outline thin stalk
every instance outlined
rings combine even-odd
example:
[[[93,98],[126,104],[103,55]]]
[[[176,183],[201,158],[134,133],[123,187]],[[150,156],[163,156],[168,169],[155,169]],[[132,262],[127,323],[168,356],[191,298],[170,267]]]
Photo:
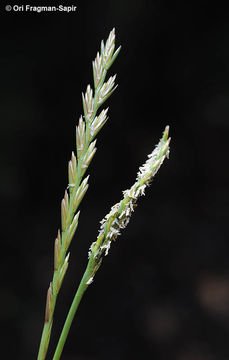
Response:
[[[50,334],[51,332],[50,324],[45,322],[43,329],[40,345],[38,356],[38,359],[45,359],[46,354],[49,341]],[[48,342],[47,340],[48,338]]]
[[[53,358],[53,360],[59,360],[63,350],[64,346],[74,318],[79,305],[82,298],[89,284],[87,283],[91,276],[93,267],[93,258],[90,258],[86,269],[80,283],[75,295],[71,306],[60,336]]]

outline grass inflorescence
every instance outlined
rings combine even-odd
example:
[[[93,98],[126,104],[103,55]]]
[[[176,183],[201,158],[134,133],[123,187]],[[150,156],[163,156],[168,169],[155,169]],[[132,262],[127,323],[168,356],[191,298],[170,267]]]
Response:
[[[115,47],[115,30],[113,29],[110,33],[106,43],[102,41],[100,54],[99,51],[93,63],[94,91],[94,97],[92,88],[88,84],[85,94],[82,94],[83,107],[84,115],[80,117],[78,125],[76,128],[76,152],[73,151],[68,166],[68,177],[69,183],[61,203],[61,230],[58,230],[57,236],[54,245],[54,269],[53,278],[49,286],[47,293],[45,320],[38,357],[38,360],[42,360],[45,358],[49,343],[56,301],[65,275],[68,267],[69,257],[68,249],[78,226],[80,212],[78,210],[80,204],[89,186],[88,182],[89,176],[82,180],[96,152],[96,142],[95,138],[108,119],[107,115],[108,109],[102,110],[98,115],[97,113],[102,104],[107,100],[114,91],[117,85],[115,87],[115,76],[111,76],[105,83],[106,73],[116,58],[121,48],[120,46],[114,53]]]

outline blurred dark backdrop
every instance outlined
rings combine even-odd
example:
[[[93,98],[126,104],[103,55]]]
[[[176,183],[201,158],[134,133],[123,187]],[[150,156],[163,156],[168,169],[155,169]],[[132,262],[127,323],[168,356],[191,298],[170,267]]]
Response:
[[[229,265],[228,212],[229,202],[228,185],[229,179],[228,156],[229,104],[229,9],[219,1],[211,5],[206,1],[121,0],[111,1],[73,1],[67,4],[79,6],[74,13],[45,13],[5,12],[5,0],[1,5],[1,79],[0,130],[2,235],[1,240],[1,292],[0,301],[2,338],[1,359],[35,359],[43,325],[46,291],[52,276],[53,256],[53,244],[60,221],[60,202],[67,184],[67,162],[75,145],[75,126],[82,111],[81,93],[92,80],[91,62],[99,48],[101,39],[107,38],[110,30],[115,26],[117,35],[117,45],[122,44],[122,50],[109,74],[117,73],[118,88],[109,101],[109,121],[98,136],[97,153],[90,167],[90,187],[81,207],[80,225],[71,247],[70,265],[57,304],[51,344],[47,359],[50,359],[68,309],[87,262],[87,248],[95,239],[100,221],[114,203],[120,201],[121,191],[132,185],[138,168],[158,141],[165,126],[169,123],[172,137],[170,160],[164,164],[146,195],[140,202],[129,225],[115,244],[82,301],[63,354],[65,360],[98,360],[107,359],[134,360],[143,359],[166,360],[223,360],[229,358]],[[38,5],[57,5],[60,3],[46,1]]]

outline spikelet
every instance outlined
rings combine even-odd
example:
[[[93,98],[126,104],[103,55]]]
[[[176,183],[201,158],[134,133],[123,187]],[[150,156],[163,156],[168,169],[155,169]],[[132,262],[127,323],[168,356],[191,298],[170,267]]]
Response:
[[[87,89],[85,95],[85,97],[83,93],[82,96],[83,106],[84,114],[86,121],[87,122],[91,120],[93,115],[94,109],[94,104],[93,93],[91,88],[89,84],[87,87]]]
[[[102,78],[103,67],[102,64],[102,58],[98,51],[96,58],[93,62],[93,71],[94,83],[94,87],[97,88],[100,83],[100,82]]]
[[[116,51],[114,55],[113,54],[114,53],[115,45],[115,30],[113,27],[113,29],[110,33],[105,45],[103,41],[101,43],[101,53],[103,66],[104,66],[107,71],[116,58],[121,48],[120,46]],[[113,55],[113,57],[111,56]]]
[[[60,272],[58,284],[58,292],[61,286],[65,275],[68,267],[69,262],[68,264],[68,262],[70,254],[69,252],[68,254],[65,258],[64,262],[60,270]]]
[[[45,313],[45,322],[48,323],[51,317],[52,311],[52,284],[51,282],[47,292],[46,306]]]
[[[77,126],[76,129],[76,139],[77,155],[78,159],[79,159],[81,155],[84,150],[86,141],[85,130],[85,122],[83,120],[82,115],[79,120],[78,128]]]
[[[61,246],[61,239],[60,230],[58,230],[57,238],[56,239],[54,245],[54,271],[57,271],[59,268],[61,264],[62,260],[62,255],[63,257]]]
[[[85,194],[89,186],[88,184],[89,174],[83,181],[80,186],[77,190],[73,197],[73,204],[72,202],[73,211],[75,212],[79,206],[79,205]]]
[[[100,105],[108,99],[117,87],[117,85],[115,86],[114,87],[116,75],[112,76],[111,76],[106,83],[102,86],[100,91],[99,93],[98,100],[98,104]]]
[[[69,247],[69,246],[74,235],[78,225],[78,221],[80,213],[80,210],[74,217],[71,224],[68,229],[66,233],[63,237],[63,249],[65,253]]]
[[[76,157],[74,153],[75,152],[72,152],[72,156],[70,161],[69,162],[68,168],[69,186],[70,192],[71,192],[73,187],[75,186],[77,178],[77,162]]]
[[[91,141],[94,138],[104,125],[108,119],[107,115],[108,109],[108,107],[106,110],[102,110],[98,117],[94,117],[96,118],[94,120],[90,127],[90,131]]]

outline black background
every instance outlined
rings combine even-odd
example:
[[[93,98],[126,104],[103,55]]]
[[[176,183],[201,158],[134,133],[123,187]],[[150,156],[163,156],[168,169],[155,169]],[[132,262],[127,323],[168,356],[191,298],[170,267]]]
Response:
[[[223,360],[229,358],[229,261],[228,220],[229,197],[228,190],[229,175],[228,164],[229,88],[229,10],[218,1],[212,5],[207,1],[120,0],[112,1],[73,1],[69,4],[78,6],[77,11],[72,13],[44,13],[6,12],[1,3],[1,96],[0,113],[1,219],[1,290],[0,303],[2,340],[1,359],[35,359],[43,325],[46,290],[52,277],[53,255],[53,244],[60,221],[60,203],[67,185],[67,163],[75,146],[75,126],[82,111],[81,93],[92,80],[91,62],[95,56],[102,39],[106,39],[111,29],[116,27],[117,45],[122,45],[122,51],[109,73],[117,73],[118,88],[109,101],[109,121],[98,136],[97,152],[90,167],[90,187],[81,205],[80,224],[71,246],[70,265],[57,304],[50,348],[47,359],[51,359],[62,325],[87,261],[87,249],[97,234],[99,223],[113,204],[119,201],[123,190],[129,188],[135,180],[136,172],[159,139],[165,126],[169,123],[172,140],[170,159],[163,164],[145,198],[141,199],[128,227],[117,240],[84,297],[69,335],[62,358],[68,360],[126,359],[183,360]],[[58,1],[40,3],[36,5],[59,5]]]

